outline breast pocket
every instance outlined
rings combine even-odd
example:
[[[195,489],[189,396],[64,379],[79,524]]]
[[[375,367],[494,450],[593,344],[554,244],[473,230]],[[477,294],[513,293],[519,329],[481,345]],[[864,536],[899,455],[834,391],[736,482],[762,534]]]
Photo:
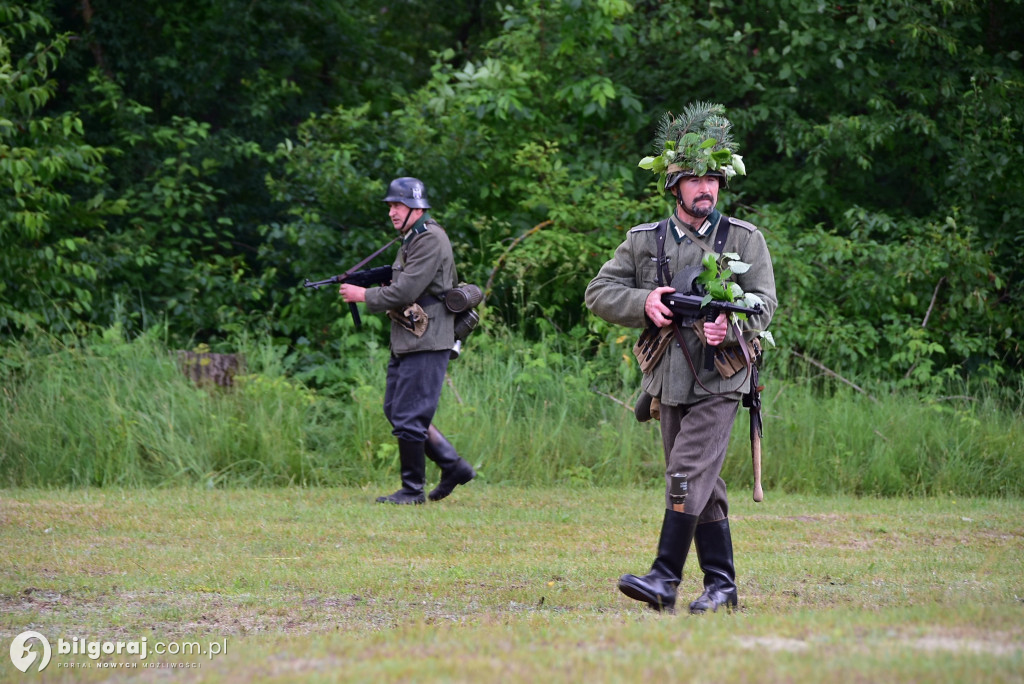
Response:
[[[652,289],[658,286],[656,263],[651,260],[640,265],[637,274],[637,286]]]

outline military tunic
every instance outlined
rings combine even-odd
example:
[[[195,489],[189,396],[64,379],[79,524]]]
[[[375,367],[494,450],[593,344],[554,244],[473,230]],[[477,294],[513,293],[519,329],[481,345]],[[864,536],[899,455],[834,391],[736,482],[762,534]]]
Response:
[[[393,319],[390,330],[391,357],[388,365],[384,401],[384,412],[392,427],[392,432],[398,439],[413,442],[425,442],[439,401],[454,339],[454,316],[444,305],[442,295],[458,283],[451,243],[442,227],[425,213],[407,232],[394,265],[391,285],[368,289],[365,294],[366,308],[371,314],[387,311],[400,315],[411,304],[418,303],[427,315],[428,323],[423,335],[418,336]]]
[[[407,231],[393,266],[393,279],[390,285],[368,289],[366,293],[366,309],[372,313],[381,313],[391,309],[399,314],[409,305],[418,302],[427,314],[428,324],[423,336],[418,337],[399,323],[392,321],[390,333],[390,344],[392,352],[399,355],[417,351],[450,351],[454,344],[454,317],[446,308],[440,296],[457,285],[457,276],[451,244],[443,228],[426,213]]]
[[[683,474],[689,483],[685,511],[699,516],[700,524],[728,518],[727,486],[720,476],[740,398],[747,389],[749,375],[742,371],[725,380],[716,370],[703,369],[704,345],[690,325],[680,331],[704,389],[697,381],[683,352],[674,339],[658,363],[643,376],[642,389],[662,403],[660,424],[666,463],[666,507],[671,507],[669,488],[671,474]],[[585,296],[588,307],[599,317],[616,324],[642,328],[651,324],[645,313],[645,303],[652,290],[659,286],[657,271],[657,223],[645,223],[632,228],[614,254],[588,286]],[[752,338],[767,327],[777,306],[774,277],[770,256],[763,236],[753,224],[730,218],[731,226],[722,252],[739,254],[739,260],[750,265],[749,271],[731,277],[744,291],[761,297],[763,312],[737,324],[745,338]],[[677,217],[673,217],[666,232],[664,252],[670,272],[675,275],[687,266],[699,266],[706,251],[686,237],[676,226]],[[696,233],[710,251],[718,234],[720,215],[716,210]],[[722,345],[737,344],[732,325]]]
[[[647,297],[658,285],[656,223],[645,223],[632,228],[611,259],[603,265],[596,277],[589,284],[585,294],[586,304],[598,316],[612,323],[641,329],[650,324],[644,308]],[[750,265],[750,270],[730,278],[746,292],[756,294],[763,302],[763,313],[737,323],[749,340],[767,328],[777,305],[774,276],[769,252],[762,234],[755,225],[730,217],[731,226],[723,252],[739,254],[739,260]],[[666,405],[686,405],[707,397],[710,393],[698,385],[681,349],[674,342],[657,365],[643,377],[642,389]],[[724,380],[717,371],[703,369],[703,344],[693,329],[684,326],[682,334],[701,381],[711,392],[733,392],[737,401],[744,390],[745,372]],[[665,253],[671,274],[678,273],[687,266],[698,266],[706,252],[687,238],[670,222],[665,242]],[[699,236],[710,250],[719,229],[716,210],[704,225],[704,234]],[[731,325],[724,345],[737,344]]]

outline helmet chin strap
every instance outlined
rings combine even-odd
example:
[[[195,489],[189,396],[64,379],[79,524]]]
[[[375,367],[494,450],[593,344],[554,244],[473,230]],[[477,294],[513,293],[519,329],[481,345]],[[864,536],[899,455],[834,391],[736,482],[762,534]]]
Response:
[[[402,235],[406,232],[406,228],[407,224],[412,212],[412,208],[408,207],[408,205],[402,205],[407,207],[407,212],[402,225],[399,231]]]
[[[676,205],[683,210],[683,214],[689,215],[686,209],[682,196],[682,192],[677,192],[678,188],[678,184],[672,188],[672,193],[676,201]]]

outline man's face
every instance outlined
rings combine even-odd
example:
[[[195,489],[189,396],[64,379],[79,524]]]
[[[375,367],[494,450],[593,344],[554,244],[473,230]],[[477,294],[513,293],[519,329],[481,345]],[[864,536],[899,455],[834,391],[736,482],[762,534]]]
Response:
[[[406,230],[414,224],[417,217],[409,215],[415,211],[422,213],[422,210],[414,210],[399,202],[389,202],[389,217],[396,229],[400,231]]]
[[[699,177],[683,177],[676,186],[676,194],[679,199],[682,210],[694,218],[705,218],[711,214],[717,203],[719,187],[719,177],[706,175]]]

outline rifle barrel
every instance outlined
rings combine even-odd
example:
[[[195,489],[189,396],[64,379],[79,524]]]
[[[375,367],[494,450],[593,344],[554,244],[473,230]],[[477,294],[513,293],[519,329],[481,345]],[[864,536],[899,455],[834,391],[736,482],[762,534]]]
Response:
[[[318,281],[311,281],[307,278],[303,284],[304,287],[318,289],[322,286],[332,284],[337,282],[337,276],[331,276],[333,277]]]

